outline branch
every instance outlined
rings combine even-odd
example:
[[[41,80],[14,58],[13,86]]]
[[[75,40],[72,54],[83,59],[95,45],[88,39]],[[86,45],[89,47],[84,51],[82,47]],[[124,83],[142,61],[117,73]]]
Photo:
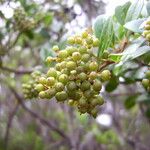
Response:
[[[138,60],[135,60],[135,62],[139,64],[141,67],[144,66],[150,67],[150,64],[147,64],[142,61]]]
[[[19,32],[16,38],[11,45],[8,46],[8,51],[14,47],[12,46],[16,46],[15,45],[18,41],[22,33],[20,32]]]
[[[22,69],[18,70],[6,67],[2,66],[0,68],[1,69],[8,72],[13,72],[13,73],[21,75],[22,74],[28,74],[32,73],[33,70],[28,70]]]
[[[10,89],[18,101],[18,102],[22,107],[22,108],[28,112],[31,116],[39,120],[43,125],[47,126],[52,130],[54,131],[66,140],[70,148],[71,146],[72,148],[72,145],[70,141],[70,139],[64,132],[59,129],[53,124],[47,120],[46,120],[40,116],[40,115],[35,112],[31,110],[25,105],[23,101],[25,100],[16,92],[16,91],[13,87],[9,86]]]
[[[106,67],[111,64],[116,63],[113,61],[106,61],[100,66],[99,71],[101,71]]]
[[[7,150],[8,146],[9,137],[10,131],[10,130],[12,123],[13,119],[17,111],[18,111],[19,105],[17,104],[13,110],[9,115],[7,125],[5,134],[4,139],[4,145],[6,150]]]
[[[129,96],[138,95],[146,93],[147,92],[137,92],[133,93],[129,92],[124,92],[126,93],[118,93],[110,94],[111,97],[115,97],[124,96]]]

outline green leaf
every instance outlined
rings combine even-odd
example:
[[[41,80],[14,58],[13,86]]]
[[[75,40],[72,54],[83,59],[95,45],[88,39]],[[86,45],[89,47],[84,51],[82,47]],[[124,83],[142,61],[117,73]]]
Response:
[[[143,31],[143,29],[140,29],[141,24],[146,20],[146,18],[142,18],[142,19],[133,20],[129,22],[127,22],[124,26],[125,28],[133,32],[140,33],[144,32]]]
[[[95,37],[100,37],[104,27],[104,25],[106,22],[108,18],[108,17],[104,15],[101,15],[97,17],[95,21],[94,25],[93,29],[94,27],[94,34],[97,36]]]
[[[140,47],[134,52],[129,53],[125,55],[124,54],[125,58],[131,59],[129,60],[132,60],[145,54],[149,52],[150,52],[150,46],[143,46],[141,47]]]
[[[49,56],[53,56],[51,57],[55,56],[55,55],[54,51],[51,50],[49,45],[47,44],[41,49],[40,54],[41,59],[45,62],[45,59]]]
[[[52,13],[48,13],[44,16],[43,20],[46,26],[48,26],[52,23],[53,15]]]
[[[136,54],[138,53],[137,50],[145,41],[145,39],[141,37],[131,42],[131,44],[126,48],[122,54],[123,54],[122,58],[121,59],[122,62],[124,62],[128,60],[131,60],[139,56]]]
[[[137,102],[141,103],[150,104],[150,94],[142,94],[138,97]]]
[[[143,55],[150,52],[150,46],[143,46],[139,48],[138,48],[135,53],[133,53],[131,57],[133,58],[131,59],[134,59]]]
[[[131,2],[128,2],[126,3],[122,6],[120,6],[116,7],[115,12],[115,16],[118,22],[122,25],[126,24],[125,23],[125,20],[127,12],[131,4]]]
[[[133,96],[129,96],[125,101],[124,104],[126,109],[130,109],[135,106],[136,102],[136,100],[138,97],[138,95],[131,95]]]
[[[111,46],[112,47],[114,45],[115,37],[113,26],[113,21],[111,17],[108,17],[104,15],[101,15],[97,17],[93,27],[94,33],[96,36],[100,41],[99,49],[98,51],[98,55],[99,57],[102,56],[103,52],[104,52],[104,50]]]
[[[124,37],[126,33],[126,29],[121,25],[119,23],[115,23],[114,25],[114,29],[115,35],[119,40],[122,40]]]
[[[136,19],[139,18],[140,15],[143,7],[144,5],[144,0],[135,0],[131,5],[128,10],[127,15],[125,21],[126,22],[128,22]]]
[[[28,30],[23,33],[30,39],[33,39],[34,38],[34,34],[32,30]]]
[[[107,92],[111,92],[115,90],[117,87],[119,83],[119,81],[117,77],[115,76],[114,75],[108,83],[107,83],[105,88]]]
[[[148,108],[145,113],[145,114],[149,119],[150,117],[150,108]]]
[[[150,1],[146,3],[148,4],[146,6],[148,15],[150,15]]]
[[[109,60],[111,60],[117,63],[118,62],[120,62],[122,55],[122,53],[119,53],[115,54],[110,54],[109,56]]]
[[[47,39],[51,37],[50,36],[46,28],[42,28],[40,32],[40,35],[42,35],[42,37],[47,38]]]
[[[1,18],[5,18],[4,13],[3,15],[2,11],[0,11],[0,16]]]

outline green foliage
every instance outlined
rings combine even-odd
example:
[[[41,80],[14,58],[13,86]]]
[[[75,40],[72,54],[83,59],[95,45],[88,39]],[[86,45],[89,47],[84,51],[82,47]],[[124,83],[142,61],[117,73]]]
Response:
[[[98,53],[98,57],[101,57],[105,49],[110,48],[108,47],[113,47],[115,40],[115,35],[114,31],[113,22],[112,18],[110,16],[109,18],[103,15],[99,16],[96,19],[93,27],[94,33],[96,36],[100,41],[99,49]]]
[[[45,147],[43,142],[40,136],[36,135],[38,134],[36,133],[32,130],[30,131],[29,131],[25,133],[24,134],[23,136],[19,134],[17,134],[17,136],[11,141],[10,146],[10,150],[17,150],[22,149],[20,150],[32,149],[39,150],[43,150],[44,148]]]
[[[45,8],[43,4],[39,4],[32,1],[19,0],[20,6],[16,8],[11,8],[14,10],[14,14],[11,18],[7,19],[1,10],[0,15],[2,22],[0,34],[0,66],[2,86],[0,86],[0,93],[2,90],[2,105],[6,105],[5,99],[11,98],[12,101],[7,103],[11,106],[13,99],[13,93],[9,86],[18,91],[18,95],[24,94],[24,98],[30,99],[34,98],[34,100],[39,98],[48,100],[56,98],[57,105],[54,101],[37,101],[27,102],[23,108],[38,109],[39,113],[43,113],[44,117],[48,117],[50,122],[60,128],[71,139],[69,134],[75,131],[81,132],[81,137],[74,137],[76,144],[78,138],[84,141],[84,133],[90,131],[94,135],[95,143],[108,149],[115,149],[120,143],[117,133],[112,130],[100,128],[93,125],[94,119],[89,119],[87,113],[96,118],[102,109],[105,113],[105,106],[104,99],[114,106],[113,111],[115,112],[112,116],[116,114],[125,107],[123,114],[119,113],[119,119],[123,118],[124,114],[132,112],[131,109],[142,112],[148,118],[150,118],[150,80],[148,71],[150,68],[150,23],[149,19],[150,11],[150,2],[144,3],[144,0],[136,0],[117,7],[114,15],[109,17],[101,15],[96,18],[92,28],[93,30],[89,28],[81,33],[70,37],[66,41],[68,26],[69,22],[75,22],[77,14],[74,11],[73,6],[70,8],[66,6],[60,1],[50,1],[50,9]],[[56,145],[62,142],[66,143],[62,146],[58,146],[58,149],[67,149],[66,141],[59,130],[49,131],[47,138],[45,134],[46,129],[42,126],[37,134],[34,130],[39,130],[35,124],[31,125],[22,133],[16,131],[9,144],[9,150],[16,150],[33,149],[37,150],[50,149],[49,138]],[[26,117],[30,121],[32,119],[22,112],[19,112],[13,123],[18,126],[17,121],[21,122],[22,116]],[[41,71],[39,75],[33,77],[34,72],[30,75],[28,70],[24,68],[30,68],[34,70],[38,69]],[[87,9],[89,4],[84,1],[76,1],[77,5],[83,3],[82,7]],[[0,137],[0,148],[4,149],[4,142]],[[6,116],[7,113],[2,109],[2,115]],[[29,114],[31,113],[38,120],[37,116],[29,110]],[[78,110],[74,116],[74,106]],[[120,125],[124,125],[124,121],[120,120]],[[22,90],[21,87],[21,82],[24,82]],[[22,128],[27,125],[23,122]],[[70,107],[69,109],[65,104],[66,102]],[[43,142],[45,136],[48,140]],[[115,107],[121,106],[120,110]],[[130,114],[128,118],[133,119]],[[113,122],[114,126],[119,124]],[[92,1],[91,5],[96,2]],[[81,129],[77,130],[78,126]],[[104,107],[97,107],[102,105]]]
[[[131,109],[134,105],[135,107],[136,101],[136,100],[138,97],[138,95],[131,95],[133,96],[129,96],[125,101],[124,104],[126,109]]]
[[[148,1],[146,6],[148,14],[149,16],[150,14],[150,2]]]
[[[142,33],[143,31],[143,29],[140,29],[141,24],[145,21],[146,21],[146,18],[141,18],[139,19],[138,19],[128,22],[124,25],[125,28],[133,32],[138,33]]]
[[[122,25],[124,25],[126,20],[125,21],[127,13],[129,8],[131,4],[131,2],[128,2],[126,3],[122,6],[120,6],[116,7],[115,12],[115,16],[118,22]]]
[[[135,0],[130,6],[127,12],[127,13],[126,17],[125,22],[128,22],[136,19],[140,17],[141,12],[144,5],[144,0]]]

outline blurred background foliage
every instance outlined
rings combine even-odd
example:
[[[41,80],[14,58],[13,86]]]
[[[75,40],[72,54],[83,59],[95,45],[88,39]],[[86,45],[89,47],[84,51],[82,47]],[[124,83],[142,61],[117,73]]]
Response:
[[[150,55],[148,54],[141,57],[142,63],[138,60],[125,63],[123,68],[115,68],[121,78],[113,76],[113,78],[106,86],[106,92],[102,92],[107,102],[100,110],[98,117],[94,119],[86,115],[81,115],[71,107],[64,104],[58,104],[54,101],[42,100],[33,99],[33,100],[22,101],[22,96],[21,83],[27,81],[31,72],[36,69],[46,71],[48,66],[45,62],[46,56],[55,56],[55,53],[50,48],[57,43],[62,48],[65,46],[66,38],[70,35],[80,31],[86,27],[91,28],[93,20],[99,15],[105,13],[105,9],[106,3],[100,0],[25,0],[1,0],[0,3],[0,134],[0,150],[59,150],[120,150],[149,150],[150,145],[149,141],[150,135],[150,100],[141,84],[134,82],[144,76],[144,71],[148,68],[144,64],[150,61]],[[118,39],[122,39],[122,35],[118,35]],[[118,25],[120,30],[124,31],[122,27]],[[123,19],[119,22],[124,24]],[[130,4],[126,4],[127,9]]]

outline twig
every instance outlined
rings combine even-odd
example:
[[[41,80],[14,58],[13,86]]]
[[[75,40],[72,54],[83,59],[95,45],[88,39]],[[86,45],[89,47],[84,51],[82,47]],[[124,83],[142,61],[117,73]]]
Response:
[[[100,66],[99,71],[101,71],[106,67],[111,64],[116,63],[113,61],[107,61],[105,62]]]
[[[42,124],[47,126],[52,130],[56,132],[58,134],[65,139],[68,144],[69,147],[72,147],[70,140],[70,138],[62,131],[53,124],[47,120],[46,120],[40,116],[40,115],[35,112],[31,110],[25,105],[23,101],[25,100],[16,92],[16,91],[13,87],[9,86],[10,89],[18,101],[19,104],[21,105],[23,109],[27,111],[31,116],[39,120]]]
[[[140,92],[132,93],[127,92],[125,93],[118,93],[110,94],[111,97],[115,97],[124,96],[128,96],[137,95],[144,94],[144,92]]]
[[[6,67],[2,66],[0,68],[1,69],[5,71],[12,72],[16,74],[21,74],[19,75],[24,74],[28,74],[32,73],[33,70],[29,70],[23,69],[18,70]]]
[[[20,32],[19,32],[16,38],[11,45],[8,46],[8,50],[12,49],[14,46],[18,41],[22,33]]]
[[[141,67],[144,66],[150,67],[150,64],[147,64],[141,61],[137,60],[135,60],[136,64],[137,62]]]
[[[5,150],[7,150],[8,146],[9,137],[10,131],[10,130],[12,123],[14,117],[17,111],[18,111],[19,106],[18,103],[10,114],[8,118],[7,127],[6,128],[6,132],[4,138],[4,142]]]

